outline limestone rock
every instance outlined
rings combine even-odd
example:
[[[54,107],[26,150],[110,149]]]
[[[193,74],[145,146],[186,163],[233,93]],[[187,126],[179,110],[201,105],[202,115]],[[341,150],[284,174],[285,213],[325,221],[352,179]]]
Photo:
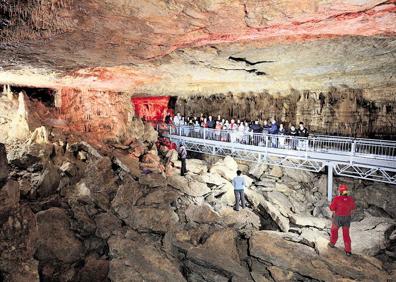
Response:
[[[281,213],[286,217],[287,217],[295,210],[293,205],[292,204],[289,200],[289,198],[282,193],[275,191],[271,192],[267,192],[266,195],[269,201],[278,206]]]
[[[281,167],[277,166],[273,166],[273,168],[271,170],[270,175],[274,177],[281,178],[283,176],[283,172]]]
[[[126,210],[123,214],[127,216],[121,218],[124,222],[132,228],[141,232],[155,232],[164,234],[169,231],[174,229],[179,220],[177,214],[170,208],[159,208],[161,209],[150,207],[134,207]]]
[[[4,144],[0,143],[0,187],[1,187],[3,183],[7,180],[9,172],[7,157],[5,146]]]
[[[57,189],[59,185],[60,181],[60,174],[57,168],[52,165],[49,164],[40,177],[37,192],[38,190],[38,194],[42,197],[46,197],[54,193]]]
[[[221,218],[225,225],[234,228],[238,230],[249,229],[259,229],[261,225],[259,216],[254,213],[249,209],[246,208],[239,211],[235,211],[232,207],[227,207],[219,211]]]
[[[173,282],[185,281],[176,263],[167,257],[158,249],[156,247],[141,240],[136,241],[119,237],[111,237],[108,242],[109,246],[110,254],[113,258],[110,262],[109,277],[111,281],[118,282],[141,281],[175,281]]]
[[[60,171],[66,175],[70,177],[72,177],[76,176],[77,172],[77,167],[73,164],[70,162],[64,162],[60,168]]]
[[[290,227],[289,220],[286,216],[282,214],[279,207],[266,200],[263,195],[257,192],[250,189],[246,189],[245,191],[247,198],[253,205],[257,207],[262,206],[265,210],[279,227],[282,231],[287,232],[288,232]]]
[[[395,227],[396,223],[394,220],[387,218],[381,218],[369,216],[366,216],[362,221],[358,222],[352,222],[350,229],[350,234],[352,243],[352,247],[353,253],[356,253],[364,255],[373,256],[377,255],[380,252],[385,249],[388,243],[388,238],[385,237],[388,231]],[[340,236],[337,244],[341,249],[344,246],[340,229]]]
[[[301,170],[288,168],[284,170],[284,174],[294,180],[298,182],[307,183],[309,183],[313,181],[314,177],[313,173]]]
[[[315,227],[319,229],[321,229],[330,228],[331,224],[331,221],[327,219],[322,218],[318,218],[310,216],[306,216],[297,214],[292,214],[290,217],[290,221],[294,224],[299,225],[297,226],[311,227]]]
[[[220,175],[212,173],[204,173],[202,174],[196,178],[193,178],[201,182],[207,183],[209,185],[213,185],[220,186],[228,182],[228,181],[220,176]]]
[[[150,187],[150,188],[159,187],[165,187],[167,184],[166,178],[161,174],[155,173],[148,173],[150,174],[145,174],[139,177],[139,183],[142,185],[146,185]]]
[[[121,227],[121,221],[115,216],[111,213],[102,213],[100,214],[95,216],[96,230],[96,236],[97,236],[106,240],[112,235],[113,235],[120,231]]]
[[[187,259],[193,263],[203,267],[216,270],[230,279],[234,279],[237,281],[249,281],[249,273],[246,268],[241,265],[236,243],[237,233],[231,229],[214,232],[207,240],[203,246],[192,248],[187,250]],[[194,271],[193,267],[190,271]]]
[[[356,255],[351,261],[342,251],[334,249],[329,249],[327,253],[320,256],[316,253],[314,249],[302,244],[285,240],[282,235],[276,232],[266,231],[258,231],[254,233],[249,242],[250,251],[251,255],[258,258],[264,262],[280,268],[299,273],[301,275],[315,279],[325,281],[339,281],[339,279],[356,279],[362,281],[386,281],[388,276],[387,273],[364,258]],[[296,257],[304,258],[299,260]]]
[[[50,209],[37,213],[37,223],[39,236],[38,238],[36,255],[38,259],[43,261],[56,259],[64,263],[72,263],[80,259],[82,255],[83,249],[81,242],[75,238],[74,234],[70,229],[70,221],[68,216],[64,210],[59,208],[50,208]]]
[[[5,281],[12,281],[12,278],[36,278],[38,269],[34,269],[38,264],[32,259],[37,248],[38,233],[35,215],[29,207],[25,205],[13,209],[5,219],[1,214],[0,219],[2,222],[0,236],[0,268]],[[15,280],[18,281],[27,281],[25,280]]]
[[[0,219],[8,216],[9,212],[10,214],[13,209],[16,209],[19,203],[20,198],[19,183],[13,180],[9,180],[1,189],[0,187]]]
[[[225,185],[221,186],[221,188],[224,192],[225,191],[221,196],[217,196],[220,198],[220,202],[225,205],[229,206],[233,206],[235,203],[234,187],[233,186],[231,183],[227,182]]]
[[[228,156],[221,160],[216,163],[210,168],[210,172],[212,173],[216,173],[223,177],[224,178],[230,181],[231,180],[236,176],[236,172],[238,169],[238,165],[235,160],[232,157]]]
[[[268,165],[261,163],[253,163],[249,168],[249,174],[253,176],[258,179],[260,179],[260,178],[263,174],[268,168]]]
[[[355,198],[358,205],[363,207],[367,207],[370,205],[378,207],[384,210],[388,214],[395,219],[396,217],[396,194],[393,187],[385,184],[380,183],[376,183],[365,187],[358,187],[353,190],[353,197]]]
[[[197,197],[202,196],[207,194],[211,191],[209,187],[204,183],[196,181],[191,178],[186,178],[178,175],[174,175],[169,177],[168,178],[168,184],[178,190],[190,196]]]
[[[204,161],[197,159],[188,159],[187,158],[186,163],[187,170],[193,173],[197,174],[201,174],[206,173],[208,169],[206,164]],[[181,162],[178,162],[175,166],[179,168],[181,167]]]
[[[45,144],[49,142],[49,138],[48,140],[49,135],[48,131],[45,126],[41,126],[41,127],[35,129],[32,134],[28,142],[29,144],[34,143],[41,144]]]
[[[186,216],[189,221],[191,221],[199,223],[209,223],[207,224],[213,223],[218,221],[220,217],[218,213],[217,213],[212,209],[210,205],[204,203],[200,205],[191,204],[185,212]]]
[[[106,281],[108,275],[109,269],[109,260],[108,260],[97,258],[93,255],[91,255],[84,259],[84,265],[82,269],[78,272],[78,281],[82,282],[97,281]]]

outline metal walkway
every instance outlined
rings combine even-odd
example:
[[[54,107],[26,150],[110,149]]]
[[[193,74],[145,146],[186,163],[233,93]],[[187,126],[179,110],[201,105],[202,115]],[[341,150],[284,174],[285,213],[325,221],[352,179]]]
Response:
[[[266,164],[317,172],[322,171],[326,166],[328,170],[328,197],[331,201],[333,192],[329,187],[332,187],[333,179],[333,173],[337,175],[392,184],[396,185],[396,141],[365,139],[360,139],[344,137],[316,136],[305,138],[280,135],[256,134],[236,131],[211,129],[185,126],[179,127],[158,125],[157,128],[161,134],[177,144],[184,143],[187,150],[202,153],[221,156],[231,156],[236,159],[255,162],[261,162]]]

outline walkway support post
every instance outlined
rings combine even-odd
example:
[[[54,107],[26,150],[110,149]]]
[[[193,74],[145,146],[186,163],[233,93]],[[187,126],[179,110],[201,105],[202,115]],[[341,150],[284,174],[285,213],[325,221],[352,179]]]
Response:
[[[331,162],[330,161],[327,165],[328,169],[327,186],[327,198],[330,203],[332,201],[333,189],[333,163]]]

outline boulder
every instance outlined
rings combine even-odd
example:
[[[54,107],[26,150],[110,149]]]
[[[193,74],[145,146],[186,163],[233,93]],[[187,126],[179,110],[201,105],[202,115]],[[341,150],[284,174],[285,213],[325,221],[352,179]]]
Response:
[[[307,183],[308,183],[312,182],[314,178],[314,174],[311,172],[295,169],[287,168],[284,171],[285,176],[287,176],[294,180],[298,182]]]
[[[91,256],[86,257],[84,261],[84,265],[80,270],[78,273],[77,277],[77,281],[82,282],[101,281],[105,281],[109,278],[107,278],[109,270],[109,260],[98,258],[93,255],[89,255]]]
[[[291,222],[296,225],[306,227],[314,227],[320,229],[326,229],[330,228],[331,224],[331,221],[327,219],[323,218],[318,218],[310,216],[301,215],[297,214],[291,214],[290,218],[290,222]]]
[[[293,205],[292,204],[289,200],[289,198],[282,193],[275,191],[271,192],[269,192],[265,193],[268,200],[279,207],[280,212],[286,217],[287,217],[295,210]]]
[[[351,259],[345,256],[344,252],[336,249],[328,249],[319,256],[314,249],[301,243],[289,241],[283,238],[284,234],[278,232],[266,231],[256,231],[249,241],[250,255],[260,260],[264,264],[273,266],[293,272],[305,277],[322,281],[349,281],[353,280],[366,281],[387,281],[388,275],[381,267],[375,265],[371,261],[356,255]]]
[[[65,175],[72,177],[76,176],[77,172],[77,167],[73,164],[70,162],[64,162],[60,168],[60,171]]]
[[[258,208],[260,206],[264,208],[264,209],[283,232],[288,232],[290,227],[289,220],[286,216],[283,215],[279,207],[266,200],[263,195],[255,191],[250,189],[246,189],[245,192],[247,198],[249,202],[251,202],[254,206]]]
[[[138,158],[133,158],[129,155],[126,155],[121,153],[115,152],[113,157],[112,162],[126,172],[131,174],[132,176],[136,177],[140,177],[141,173],[140,165],[139,160]]]
[[[194,222],[201,223],[207,223],[209,224],[214,223],[218,221],[220,217],[218,213],[214,211],[210,205],[206,203],[204,203],[200,205],[191,204],[187,209],[185,213],[187,220]]]
[[[261,178],[261,180],[257,182],[255,182],[255,184],[258,188],[259,189],[265,191],[273,191],[275,189],[275,185],[276,183],[275,179],[267,178]]]
[[[352,244],[352,249],[353,253],[361,254],[365,255],[374,256],[384,250],[387,246],[389,241],[388,240],[387,235],[391,230],[395,228],[396,223],[394,220],[387,218],[383,218],[368,216],[366,216],[362,221],[358,222],[352,222],[350,229],[350,233]],[[343,249],[344,244],[342,239],[341,230],[340,231],[340,237],[336,245]]]
[[[132,228],[141,232],[153,232],[165,234],[165,233],[174,229],[179,220],[177,214],[169,207],[163,207],[159,208],[151,207],[133,207],[124,210],[122,214],[119,213],[119,218],[123,220],[126,224]]]
[[[0,221],[5,218],[15,209],[16,209],[19,204],[20,196],[19,183],[13,180],[9,180],[1,189],[0,187]]]
[[[224,178],[230,181],[236,176],[236,172],[238,169],[238,165],[235,160],[232,157],[228,156],[224,158],[224,159],[217,162],[210,168],[210,173],[216,173],[223,177]]]
[[[106,240],[112,235],[116,234],[121,231],[121,226],[122,222],[115,216],[111,213],[101,213],[97,215],[96,215],[94,221],[95,219],[96,227],[96,236],[105,240]]]
[[[147,173],[149,174],[144,174],[139,177],[139,182],[141,185],[145,185],[151,188],[158,187],[165,187],[167,184],[166,178],[161,174],[157,173]]]
[[[69,204],[71,207],[73,214],[73,216],[75,220],[72,221],[72,226],[73,230],[77,231],[80,235],[85,236],[89,236],[94,234],[96,229],[96,225],[94,221],[90,218],[86,211],[84,206],[77,202],[74,202],[70,201]]]
[[[231,229],[226,229],[224,230],[217,231],[210,236],[202,246],[195,247],[187,249],[186,259],[192,263],[189,270],[194,272],[196,265],[203,267],[206,269],[212,269],[221,274],[229,279],[228,281],[251,281],[250,275],[246,267],[241,264],[236,244],[237,244],[237,232]]]
[[[203,196],[209,193],[210,193],[211,190],[205,183],[199,182],[191,178],[192,177],[188,178],[181,176],[177,175],[173,175],[173,176],[168,177],[168,184],[172,187],[190,196],[197,197]]]
[[[374,206],[379,208],[386,212],[390,216],[396,220],[396,198],[395,187],[393,186],[380,183],[376,183],[365,187],[359,186],[353,189],[353,197],[355,198],[358,205],[363,208],[367,208],[370,206]]]
[[[58,170],[55,166],[49,164],[42,174],[40,176],[37,191],[40,197],[46,197],[56,192],[58,188],[60,181],[60,174]]]
[[[259,229],[261,225],[259,216],[254,213],[249,209],[246,208],[239,211],[235,211],[234,209],[230,207],[226,207],[226,208],[220,210],[219,214],[220,214],[222,222],[229,227],[235,228],[236,230],[249,229]]]
[[[0,188],[6,181],[8,177],[9,171],[8,163],[7,158],[6,149],[4,144],[0,143]]]
[[[33,259],[37,246],[38,233],[35,214],[32,211],[27,205],[16,207],[6,218],[1,217],[0,246],[0,270],[2,275],[3,281],[13,281],[10,277],[24,277],[26,278],[35,277],[38,269],[33,267],[37,265]],[[28,281],[30,280],[15,280],[17,281]],[[35,282],[39,280],[31,280]]]
[[[112,258],[110,262],[109,274],[108,276],[111,281],[116,282],[143,281],[172,281],[177,282],[186,281],[180,272],[177,263],[168,257],[152,244],[146,243],[141,239],[136,241],[116,236],[110,238],[108,242],[110,255]]]
[[[83,249],[81,242],[75,238],[74,234],[70,229],[70,222],[69,217],[63,209],[57,208],[50,208],[50,209],[37,213],[38,238],[36,256],[40,261],[57,260],[63,263],[72,263],[78,261],[82,257]]]
[[[116,195],[111,203],[113,210],[117,213],[119,218],[122,219],[127,218],[131,210],[135,205],[139,198],[143,196],[143,193],[140,187],[138,182],[134,180],[130,180],[129,183],[125,183],[119,187]]]
[[[207,172],[208,170],[208,168],[205,162],[201,160],[197,159],[187,159],[186,162],[186,166],[188,171],[197,174],[202,174]],[[181,168],[181,163],[182,162],[178,161],[176,162],[175,163],[175,167],[180,168]]]
[[[221,196],[217,196],[220,200],[221,203],[228,206],[234,206],[235,202],[234,188],[232,184],[228,182],[222,186],[221,187],[222,190],[225,191]]]
[[[209,185],[213,185],[218,186],[222,185],[228,182],[228,181],[220,176],[221,175],[210,173],[204,173],[200,175],[193,177],[198,181],[206,183]]]
[[[249,174],[253,176],[258,179],[260,179],[260,178],[263,174],[268,168],[268,165],[267,165],[263,163],[253,163],[253,164],[249,166]]]
[[[49,137],[49,134],[47,129],[45,126],[41,126],[41,127],[36,128],[31,135],[29,140],[28,143],[29,144],[34,143],[41,144],[45,144],[49,142],[48,135]]]
[[[283,176],[283,172],[281,167],[277,166],[273,166],[273,168],[271,170],[270,175],[277,178],[281,178]]]

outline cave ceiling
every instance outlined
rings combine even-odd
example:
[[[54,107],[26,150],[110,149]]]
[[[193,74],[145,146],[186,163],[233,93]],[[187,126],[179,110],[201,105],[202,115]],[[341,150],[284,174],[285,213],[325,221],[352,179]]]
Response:
[[[359,88],[384,96],[395,94],[396,84],[396,1],[362,0],[280,0],[276,1],[242,0],[147,0],[143,1],[125,0],[0,0],[0,84],[6,84],[56,88],[65,86],[120,91],[137,94],[168,95],[208,94],[234,92],[267,91],[271,93],[286,93],[293,89],[323,90],[332,87],[344,87]]]

